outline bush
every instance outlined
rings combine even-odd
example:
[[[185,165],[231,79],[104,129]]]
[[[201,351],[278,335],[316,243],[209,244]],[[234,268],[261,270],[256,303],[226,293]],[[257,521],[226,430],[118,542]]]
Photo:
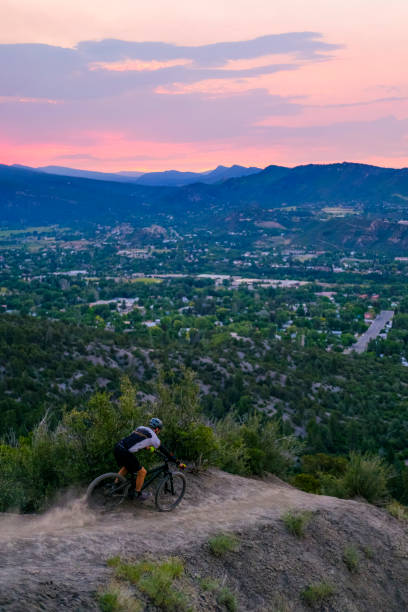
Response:
[[[372,503],[378,503],[383,501],[388,495],[388,483],[391,477],[391,470],[380,457],[353,452],[350,456],[350,460],[345,473],[341,480],[345,491],[348,497],[361,497]]]
[[[222,533],[215,536],[210,539],[208,543],[211,553],[217,556],[222,556],[229,552],[235,552],[239,550],[239,542],[237,537],[233,534]]]
[[[218,442],[212,428],[202,423],[191,424],[188,430],[180,432],[179,442],[178,445],[179,449],[178,454],[185,460],[193,462],[195,469],[201,469],[215,462],[218,448]]]
[[[322,453],[318,453],[313,455],[304,455],[301,459],[302,468],[303,472],[317,476],[319,473],[326,473],[335,476],[340,476],[344,474],[347,468],[348,463],[346,457],[335,457]]]
[[[312,512],[306,511],[289,511],[283,515],[282,519],[288,531],[299,538],[304,537],[306,528],[310,521],[313,515]]]
[[[237,609],[237,604],[236,599],[234,595],[228,587],[221,586],[218,580],[208,577],[201,580],[200,583],[201,588],[205,591],[214,592],[216,597],[217,602],[219,605],[223,605],[231,612],[235,612]]]
[[[396,500],[392,500],[387,506],[386,508],[389,513],[396,518],[401,521],[408,521],[408,508],[397,501]]]
[[[320,489],[321,489],[319,480],[311,474],[302,473],[298,474],[291,479],[291,484],[299,489],[309,493],[313,493],[316,494],[320,493]]]
[[[23,480],[20,465],[20,456],[19,449],[0,444],[0,513],[10,509],[18,509],[24,506],[25,497]]]
[[[98,601],[101,611],[102,612],[117,612],[120,608],[118,601],[118,596],[116,593],[107,591],[103,593],[98,596]]]
[[[329,474],[322,474],[320,478],[320,485],[322,494],[340,498],[344,499],[348,497],[348,493],[345,488],[344,482],[342,478],[337,478]]]
[[[360,558],[357,549],[353,545],[349,545],[344,549],[343,556],[343,560],[350,572],[357,572],[359,564]]]
[[[323,474],[320,479],[322,493],[342,498],[350,498],[359,497],[363,498],[370,503],[383,503],[389,494],[388,489],[388,484],[392,476],[392,471],[382,458],[368,454],[362,454],[355,452],[351,452],[350,459],[343,477],[337,478],[329,474]]]
[[[190,610],[185,596],[182,592],[176,589],[174,584],[175,580],[181,577],[184,571],[183,561],[175,557],[159,562],[155,562],[147,560],[134,564],[124,563],[117,557],[110,560],[108,563],[111,567],[115,567],[115,574],[118,579],[126,580],[135,585],[141,592],[145,593],[154,605],[159,607],[168,612],[180,612]]]
[[[248,465],[249,457],[248,451],[243,438],[241,426],[234,418],[233,414],[231,413],[216,424],[216,434],[219,441],[218,453],[216,461],[218,466],[222,469],[231,473],[236,474],[245,475],[249,474],[249,469]]]
[[[99,594],[97,598],[101,612],[141,612],[142,608],[140,603],[132,597],[132,595],[128,590],[123,588],[120,584],[112,584],[107,590]]]
[[[283,436],[279,429],[279,423],[275,420],[266,420],[259,414],[254,413],[242,427],[244,439],[248,447],[249,457],[248,465],[250,473],[260,475],[267,473],[272,473],[282,477],[287,475],[294,463],[294,459],[299,453],[301,445],[295,436],[291,435]]]
[[[181,378],[170,385],[165,382],[163,372],[161,375],[157,386],[158,402],[155,408],[155,414],[163,420],[165,426],[162,433],[163,443],[179,457],[192,462],[196,468],[200,468],[216,461],[218,443],[215,433],[212,428],[204,423],[199,397],[199,388],[195,380],[195,376],[192,371],[184,369]]]
[[[212,592],[217,590],[220,586],[220,584],[218,580],[213,579],[209,577],[207,577],[200,580],[200,585],[203,591],[207,591]]]
[[[326,582],[322,582],[317,584],[311,585],[301,592],[301,596],[308,605],[312,606],[319,605],[319,606],[333,595],[335,591],[332,585]]]
[[[236,599],[234,595],[228,587],[223,587],[216,593],[217,603],[221,605],[224,605],[226,609],[230,612],[235,612],[237,609],[237,603]]]
[[[261,475],[270,472],[282,477],[286,475],[292,467],[296,457],[300,450],[301,445],[294,436],[282,436],[278,421],[266,420],[262,415],[255,413],[248,417],[245,423],[239,423],[233,414],[231,413],[217,424],[216,431],[219,441],[218,464],[221,468],[232,473],[244,475],[252,474]]]

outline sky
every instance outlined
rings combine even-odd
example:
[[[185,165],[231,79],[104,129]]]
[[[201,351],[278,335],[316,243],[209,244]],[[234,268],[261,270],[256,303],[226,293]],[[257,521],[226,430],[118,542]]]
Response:
[[[408,167],[408,0],[177,0],[151,0],[143,3],[137,0],[87,0],[0,0],[0,163],[36,166],[55,165],[102,171],[208,170],[220,164],[258,166],[352,161],[392,167]]]

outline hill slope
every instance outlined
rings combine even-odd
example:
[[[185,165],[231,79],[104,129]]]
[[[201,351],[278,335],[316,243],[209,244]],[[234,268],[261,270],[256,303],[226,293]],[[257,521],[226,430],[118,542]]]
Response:
[[[221,610],[210,594],[201,590],[200,577],[218,578],[236,593],[239,610],[276,610],[284,601],[285,610],[302,611],[309,609],[302,600],[301,593],[308,585],[326,580],[334,586],[334,592],[325,610],[359,612],[382,610],[399,612],[408,607],[408,537],[403,525],[383,511],[366,504],[303,493],[273,478],[268,481],[256,481],[214,471],[199,477],[188,475],[188,491],[179,509],[169,514],[158,514],[149,503],[141,508],[130,504],[114,514],[102,516],[91,515],[80,502],[74,502],[37,517],[3,515],[0,519],[0,542],[7,555],[2,555],[0,563],[0,607],[3,611],[97,609],[94,593],[110,579],[111,571],[106,566],[106,559],[116,555],[137,561],[151,552],[156,560],[169,555],[179,555],[185,562],[184,585],[197,610]],[[298,539],[287,532],[280,517],[289,509],[308,509],[313,514],[304,539]],[[209,553],[208,538],[221,531],[235,531],[241,543],[240,551],[216,558]],[[352,574],[342,559],[347,545],[355,547],[359,554],[358,571]],[[155,609],[148,605],[145,610]]]
[[[2,224],[26,225],[35,224],[97,223],[112,222],[123,219],[147,217],[148,211],[142,208],[153,204],[167,194],[168,188],[150,187],[131,184],[45,174],[37,171],[0,165],[0,218]]]

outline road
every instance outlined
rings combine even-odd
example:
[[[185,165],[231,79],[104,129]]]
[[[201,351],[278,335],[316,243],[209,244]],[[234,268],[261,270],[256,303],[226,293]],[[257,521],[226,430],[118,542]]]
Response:
[[[367,350],[368,345],[371,340],[376,338],[388,322],[391,321],[394,315],[394,311],[384,310],[386,311],[381,311],[379,315],[375,318],[366,332],[360,336],[356,343],[349,348],[343,352],[348,353],[354,352],[361,353]]]

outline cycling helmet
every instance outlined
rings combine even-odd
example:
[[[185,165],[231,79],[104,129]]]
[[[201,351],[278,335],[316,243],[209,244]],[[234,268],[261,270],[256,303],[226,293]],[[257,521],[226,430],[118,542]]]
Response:
[[[150,423],[149,423],[152,428],[153,429],[157,428],[162,429],[163,425],[162,421],[158,418],[154,417],[150,420]]]

